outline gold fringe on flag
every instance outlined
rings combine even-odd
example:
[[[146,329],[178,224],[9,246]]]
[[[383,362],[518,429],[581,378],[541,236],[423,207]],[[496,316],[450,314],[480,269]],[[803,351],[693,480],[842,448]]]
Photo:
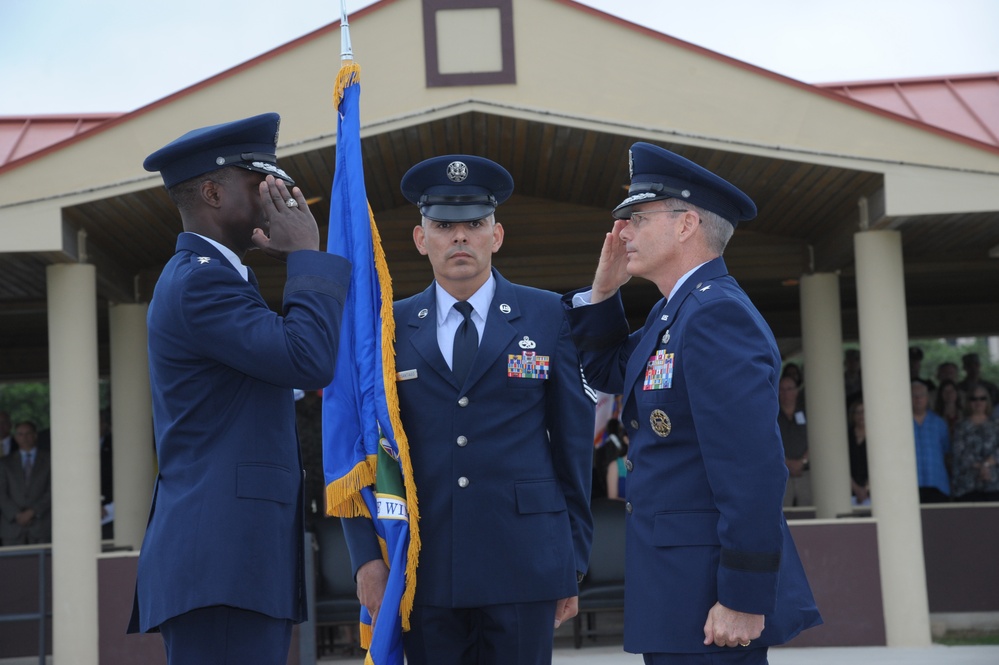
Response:
[[[366,650],[369,649],[373,635],[373,627],[371,624],[359,623],[359,640],[361,648]],[[370,655],[366,655],[365,663],[372,663]]]
[[[419,530],[419,508],[408,442],[401,420],[397,384],[394,346],[395,340],[395,327],[391,281],[386,259],[370,204],[368,209],[372,234],[375,264],[381,286],[382,352],[383,377],[387,406],[396,440],[406,493],[410,540],[407,556],[405,589],[400,604],[400,611],[403,631],[410,631],[410,616],[414,602],[416,587],[416,574],[421,546]]]
[[[361,488],[374,485],[376,474],[377,455],[368,455],[364,461],[359,463],[346,475],[326,485],[326,512],[327,516],[350,517],[363,517],[372,518],[366,505],[360,493]]]
[[[408,442],[400,419],[394,348],[395,332],[391,278],[373,212],[369,204],[368,209],[374,254],[374,260],[381,287],[381,320],[383,381],[389,415],[398,450],[406,494],[410,540],[407,556],[405,589],[400,604],[400,612],[403,630],[410,630],[410,616],[414,602],[416,587],[416,574],[421,546],[419,531],[419,509]],[[348,517],[365,516],[372,518],[359,494],[360,488],[374,483],[377,460],[377,456],[369,456],[365,464],[359,464],[348,475],[327,487],[327,503],[330,514]],[[360,82],[360,67],[354,60],[343,62],[337,76],[333,96],[334,106],[339,109],[346,87]]]
[[[370,513],[360,494],[361,488],[373,485],[376,477],[377,455],[368,455],[365,461],[357,464],[349,473],[326,486],[326,514],[330,516],[375,518]],[[360,66],[352,60],[343,63],[337,74],[333,96],[334,107],[339,109],[346,87],[358,81],[360,77]],[[369,217],[371,211],[369,206]]]

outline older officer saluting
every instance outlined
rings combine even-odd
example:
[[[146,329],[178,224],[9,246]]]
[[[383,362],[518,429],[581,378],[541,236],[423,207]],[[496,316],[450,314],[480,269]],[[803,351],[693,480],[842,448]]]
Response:
[[[156,285],[148,313],[149,355],[155,436],[159,469],[148,526],[140,554],[135,602],[130,631],[161,631],[170,665],[282,664],[287,661],[292,623],[305,620],[302,465],[295,427],[294,388],[317,389],[331,382],[350,267],[345,259],[320,251],[318,228],[301,191],[275,161],[279,115],[271,113],[189,132],[145,159],[145,169],[160,172],[185,228]],[[260,294],[253,272],[240,261],[247,251],[256,248],[288,262],[282,317],[271,310]]]
[[[395,303],[396,362],[402,422],[408,438],[420,509],[421,546],[411,630],[404,634],[404,648],[409,665],[550,664],[554,626],[577,614],[577,583],[588,562],[592,530],[589,502],[594,408],[584,384],[558,294],[509,283],[491,265],[491,256],[501,248],[505,233],[493,212],[513,192],[512,176],[498,164],[477,156],[449,155],[429,159],[411,168],[402,179],[403,195],[418,206],[423,220],[412,231],[417,250],[431,260],[435,281],[423,292]],[[380,605],[387,573],[369,520],[343,520],[362,602],[375,615]]]
[[[767,663],[767,646],[780,644],[821,621],[781,510],[787,474],[777,422],[780,358],[770,328],[727,270],[721,255],[738,222],[755,218],[757,208],[748,196],[718,176],[665,149],[637,142],[629,152],[632,178],[628,197],[613,212],[617,220],[605,239],[592,288],[563,298],[588,381],[602,391],[625,394],[622,420],[630,435],[625,618],[625,650],[644,654],[647,664]],[[655,283],[664,297],[651,311],[643,328],[630,335],[618,289],[636,274]]]

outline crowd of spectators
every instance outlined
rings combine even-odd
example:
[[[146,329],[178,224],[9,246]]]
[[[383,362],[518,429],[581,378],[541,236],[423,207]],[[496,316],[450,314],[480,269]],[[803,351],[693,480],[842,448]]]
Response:
[[[920,501],[924,503],[959,501],[999,501],[999,387],[982,377],[980,356],[969,352],[962,357],[963,377],[957,364],[947,360],[936,367],[934,380],[923,375],[923,350],[914,345],[909,351],[913,428]],[[789,475],[785,506],[810,505],[811,497],[801,491],[803,470],[807,474],[808,462],[801,366],[788,362],[780,379],[781,410],[777,418],[785,444],[785,454]],[[860,354],[859,349],[847,349],[844,355],[844,381],[852,498],[855,505],[870,505],[872,495],[867,460],[868,445],[862,386]]]

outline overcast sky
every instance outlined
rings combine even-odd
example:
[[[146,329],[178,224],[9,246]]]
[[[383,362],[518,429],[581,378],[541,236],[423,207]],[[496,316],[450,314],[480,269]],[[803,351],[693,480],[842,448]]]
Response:
[[[134,110],[243,62],[338,19],[340,0],[173,0],[169,3],[141,0],[0,0],[0,115],[60,113],[122,112]],[[581,0],[587,4],[670,35],[790,77],[811,83],[999,72],[999,0]],[[347,0],[348,12],[373,4],[372,0]],[[355,42],[354,48],[360,59],[365,45]]]

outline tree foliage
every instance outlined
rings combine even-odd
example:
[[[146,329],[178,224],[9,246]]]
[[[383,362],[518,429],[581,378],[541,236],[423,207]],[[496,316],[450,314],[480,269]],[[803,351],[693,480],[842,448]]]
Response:
[[[12,425],[25,421],[31,421],[35,423],[39,431],[48,429],[50,425],[50,392],[48,383],[15,383],[0,386],[0,410],[10,413]]]
[[[50,428],[50,388],[48,382],[35,382],[33,383],[13,383],[0,385],[0,410],[10,413],[12,425],[28,420],[32,421],[37,425],[39,432]],[[108,380],[101,380],[97,388],[99,392],[99,402],[101,410],[110,407],[110,389]]]

